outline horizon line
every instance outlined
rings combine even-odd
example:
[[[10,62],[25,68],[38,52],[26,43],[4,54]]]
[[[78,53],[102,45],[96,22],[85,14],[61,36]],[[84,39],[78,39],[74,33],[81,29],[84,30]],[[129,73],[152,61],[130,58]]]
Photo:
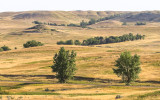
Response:
[[[147,12],[156,11],[160,11],[160,10],[136,10],[132,11],[131,9],[130,11],[128,10],[123,11],[125,10],[23,10],[21,11],[0,11],[0,13],[11,12],[26,12],[39,11],[67,11],[65,12],[70,11],[98,11],[96,12],[100,11],[113,12],[146,12],[149,11]]]

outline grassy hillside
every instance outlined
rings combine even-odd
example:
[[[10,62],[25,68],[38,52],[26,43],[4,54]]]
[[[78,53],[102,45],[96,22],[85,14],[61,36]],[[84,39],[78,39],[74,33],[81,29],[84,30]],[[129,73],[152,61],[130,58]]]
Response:
[[[64,99],[66,100],[79,99],[77,100],[86,99],[94,100],[96,99],[113,100],[118,95],[122,95],[122,100],[135,99],[144,99],[148,100],[153,99],[160,99],[159,91],[160,91],[160,44],[160,24],[157,19],[159,18],[158,12],[149,12],[154,14],[143,14],[148,12],[118,12],[96,11],[68,11],[70,12],[62,11],[30,11],[26,12],[14,12],[0,13],[0,47],[4,45],[9,46],[12,50],[8,51],[0,52],[0,85],[7,95],[8,92],[8,97],[3,95],[2,94],[2,98],[27,99],[36,100],[34,99],[42,100],[46,99],[51,100],[55,99],[60,100]],[[59,84],[57,79],[55,77],[55,73],[53,73],[50,67],[53,63],[53,55],[63,46],[68,50],[75,50],[77,53],[77,71],[74,79],[65,84]],[[125,86],[125,84],[121,82],[121,78],[116,76],[113,72],[112,68],[114,68],[115,61],[119,56],[119,54],[126,50],[131,51],[132,54],[136,54],[140,55],[141,65],[142,71],[140,74],[140,78],[129,86]],[[98,36],[108,37],[111,36],[118,36],[129,33],[146,35],[145,40],[130,41],[108,44],[89,46],[60,45],[56,45],[56,42],[62,40],[77,39],[81,41],[88,38]],[[96,19],[101,18],[115,14],[123,13],[123,16],[117,17],[113,19],[109,20],[102,21],[92,25],[89,25],[90,28],[86,28],[66,26],[58,26],[44,25],[49,29],[54,29],[57,31],[47,31],[35,32],[27,28],[35,28],[36,24],[31,22],[36,20],[44,22],[68,23],[66,24],[72,23],[79,24],[82,20],[89,21],[91,17]],[[30,40],[36,40],[44,43],[44,46],[38,47],[27,48],[23,48],[23,44]],[[141,19],[142,14],[144,16],[156,16],[151,22],[147,19]],[[140,26],[135,25],[136,21],[146,21],[148,24]],[[122,25],[121,21],[128,20],[127,25]],[[126,19],[127,16],[133,16],[129,18],[130,19]],[[15,46],[17,48],[15,51]],[[139,19],[137,18],[139,15]]]

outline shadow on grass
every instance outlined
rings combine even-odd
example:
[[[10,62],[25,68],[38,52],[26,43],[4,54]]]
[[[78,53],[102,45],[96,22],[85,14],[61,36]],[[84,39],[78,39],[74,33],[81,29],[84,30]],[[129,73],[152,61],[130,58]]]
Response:
[[[106,79],[97,78],[87,77],[78,76],[74,76],[74,80],[83,81],[93,82],[106,83],[110,83],[115,82],[113,83],[117,82],[116,83],[122,82],[120,80]],[[7,77],[46,77],[48,79],[53,79],[57,77],[54,75],[17,75],[13,74],[15,75],[0,74],[0,76]],[[29,83],[28,81],[27,83]]]
[[[79,81],[85,81],[92,82],[107,83],[121,83],[121,81],[120,80],[106,79],[97,78],[87,77],[78,76],[74,76],[74,80]],[[57,77],[54,75],[14,75],[0,74],[0,76],[7,77],[46,77],[48,79],[53,79]],[[153,83],[160,84],[160,81],[148,80],[150,81],[137,81],[135,82],[142,83]],[[40,82],[25,82],[28,83],[42,83]]]

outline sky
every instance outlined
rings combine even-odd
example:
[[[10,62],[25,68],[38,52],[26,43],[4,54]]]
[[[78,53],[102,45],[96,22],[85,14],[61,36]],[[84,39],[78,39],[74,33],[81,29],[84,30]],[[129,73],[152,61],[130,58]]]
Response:
[[[23,11],[48,10],[54,11],[57,10],[69,11],[78,10],[87,10],[104,11],[147,11],[156,10],[160,10],[160,0],[0,0],[0,12],[17,11]]]

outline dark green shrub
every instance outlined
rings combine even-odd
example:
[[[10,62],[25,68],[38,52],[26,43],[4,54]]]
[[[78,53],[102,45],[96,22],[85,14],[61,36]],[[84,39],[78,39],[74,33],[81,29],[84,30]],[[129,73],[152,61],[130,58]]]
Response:
[[[4,45],[5,46],[0,47],[4,50],[2,51],[7,51],[11,50],[9,47]]]
[[[71,24],[66,25],[68,26],[79,27],[79,25],[71,23]]]
[[[79,40],[75,40],[74,43],[76,45],[81,45],[81,42]]]
[[[61,26],[67,26],[64,24],[60,24],[62,25],[58,25]]]
[[[42,22],[37,21],[33,21],[33,23],[38,24],[42,24]]]
[[[73,43],[74,45],[73,40],[68,40],[64,43],[68,45],[73,45]]]
[[[40,42],[33,40],[31,41],[27,41],[24,45],[23,43],[24,48],[34,47],[39,46],[43,46],[44,44]]]
[[[65,44],[65,42],[63,41],[58,41],[57,44],[60,45]]]
[[[56,29],[51,29],[51,31],[56,31]]]

